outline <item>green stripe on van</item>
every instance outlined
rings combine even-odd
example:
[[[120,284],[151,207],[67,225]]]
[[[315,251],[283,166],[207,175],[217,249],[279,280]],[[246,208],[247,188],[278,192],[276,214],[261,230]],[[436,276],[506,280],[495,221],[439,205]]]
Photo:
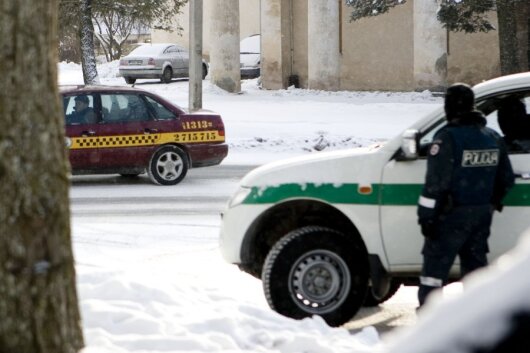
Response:
[[[367,204],[374,205],[378,204],[378,186],[374,186],[374,190],[370,195],[365,195],[358,193],[358,184],[343,184],[339,185],[329,184],[283,184],[278,186],[262,188],[253,187],[251,192],[244,201],[245,204],[259,204],[276,203],[283,200],[293,198],[306,198],[323,200],[330,203],[353,204]]]
[[[321,200],[333,204],[343,204],[376,205],[380,203],[379,198],[381,195],[383,201],[381,205],[398,206],[416,206],[422,188],[422,184],[372,184],[373,192],[367,195],[359,193],[359,184],[342,184],[338,185],[332,184],[293,184],[295,183],[261,188],[253,187],[250,194],[245,199],[244,204],[271,204],[290,199],[298,199],[303,198]],[[507,206],[530,206],[530,184],[518,184],[513,187],[503,202]]]
[[[506,196],[503,202],[505,206],[530,206],[530,184],[516,184],[510,191]]]

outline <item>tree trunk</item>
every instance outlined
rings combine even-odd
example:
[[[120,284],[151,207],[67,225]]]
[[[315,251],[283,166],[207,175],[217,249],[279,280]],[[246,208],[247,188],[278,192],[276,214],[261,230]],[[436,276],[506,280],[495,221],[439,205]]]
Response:
[[[94,49],[94,42],[93,38],[94,34],[94,30],[92,20],[92,0],[81,0],[80,7],[80,38],[82,58],[82,66],[83,76],[85,84],[99,84],[99,80],[97,71],[95,54]]]
[[[529,51],[530,37],[529,29],[530,19],[530,2],[519,1],[516,5],[517,38],[518,43],[520,71],[526,71],[530,70],[529,59],[530,49]]]
[[[519,53],[517,39],[517,27],[515,13],[515,0],[501,0],[497,2],[498,25],[501,69],[501,74],[504,75],[515,73],[521,71],[519,61]]]
[[[2,41],[0,58],[0,188],[0,352],[21,353],[75,353],[83,347],[83,341],[77,299],[75,273],[70,235],[68,190],[69,184],[67,176],[68,168],[65,146],[63,117],[57,85],[57,0],[2,0],[0,4],[0,37]]]

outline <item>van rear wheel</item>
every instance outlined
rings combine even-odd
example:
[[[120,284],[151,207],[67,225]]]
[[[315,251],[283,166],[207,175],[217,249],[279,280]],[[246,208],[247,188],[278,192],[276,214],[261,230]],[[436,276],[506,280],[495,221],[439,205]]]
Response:
[[[266,258],[262,275],[262,280],[266,298],[271,308],[281,314],[296,319],[300,319],[314,315],[319,315],[331,326],[339,326],[349,321],[358,311],[362,306],[368,285],[368,257],[364,247],[337,231],[332,229],[318,226],[306,226],[290,232],[278,241],[273,247]]]

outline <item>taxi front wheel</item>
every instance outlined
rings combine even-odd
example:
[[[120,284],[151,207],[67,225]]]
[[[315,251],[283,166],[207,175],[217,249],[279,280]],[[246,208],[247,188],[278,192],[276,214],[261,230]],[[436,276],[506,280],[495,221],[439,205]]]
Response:
[[[307,226],[292,231],[279,240],[273,247],[266,258],[262,275],[262,281],[266,298],[272,309],[281,314],[291,318],[300,319],[314,315],[319,315],[331,326],[338,326],[350,320],[362,306],[368,285],[368,275],[369,271],[368,258],[364,247],[342,233],[329,228],[317,226]]]
[[[149,177],[155,184],[164,185],[175,185],[184,179],[185,176],[189,167],[188,160],[185,152],[181,149],[175,146],[164,146],[156,151],[153,155],[147,168]]]

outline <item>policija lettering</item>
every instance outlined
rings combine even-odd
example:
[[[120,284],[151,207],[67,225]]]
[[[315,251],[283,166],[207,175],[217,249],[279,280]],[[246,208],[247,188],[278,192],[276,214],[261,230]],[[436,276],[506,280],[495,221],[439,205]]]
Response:
[[[479,167],[494,166],[498,165],[499,161],[499,150],[496,149],[492,150],[463,150],[462,165],[464,167]]]

